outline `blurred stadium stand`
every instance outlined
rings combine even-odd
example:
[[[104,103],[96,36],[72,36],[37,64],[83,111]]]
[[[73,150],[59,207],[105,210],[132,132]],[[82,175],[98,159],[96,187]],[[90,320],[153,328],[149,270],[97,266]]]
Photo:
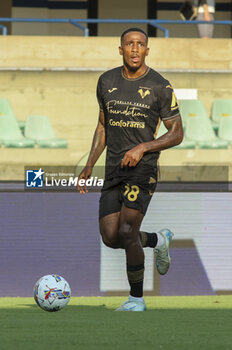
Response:
[[[66,140],[56,138],[54,131],[50,122],[49,118],[45,116],[41,116],[37,115],[36,116],[32,115],[33,116],[28,116],[26,120],[24,133],[26,138],[35,141],[39,148],[67,148],[68,144]]]
[[[68,144],[66,140],[62,139],[57,139],[48,117],[44,116],[28,116],[26,121],[17,121],[12,108],[10,102],[7,98],[0,98],[0,142],[7,148],[32,148],[36,143],[39,148],[67,148]]]
[[[232,146],[232,115],[227,115],[229,116],[222,116],[220,120],[219,127],[219,129],[218,134],[220,139],[227,140]]]
[[[1,2],[0,7],[1,17],[28,18],[46,18],[50,19],[59,18],[68,18],[73,19],[78,18],[85,19],[102,18],[100,19],[116,18],[121,19],[125,18],[132,19],[137,19],[180,20],[179,11],[182,1],[146,0],[142,0],[136,3],[132,0],[110,0],[86,0],[82,1],[78,0],[32,0],[6,0]],[[15,23],[11,25],[8,23],[8,29],[14,35],[82,35],[82,32],[75,29],[75,27],[68,24],[61,24],[59,25],[46,23],[42,24]],[[110,36],[118,36],[121,32],[127,28],[127,24],[92,24],[87,25],[91,35]],[[174,26],[170,24],[166,26],[172,33],[171,37],[198,37],[196,25],[189,25],[183,29],[183,25],[179,24]],[[216,0],[216,9],[215,20],[231,20],[231,5],[230,0]],[[215,27],[214,36],[224,38],[231,37],[231,30],[230,26],[222,26],[220,25]],[[142,28],[148,31],[149,36],[163,36],[163,33],[150,25],[143,24]]]
[[[0,140],[2,144],[3,144],[5,148],[33,148],[35,143],[33,140],[29,140],[25,138],[22,134],[18,124],[15,118],[10,117],[12,116],[5,115],[1,115],[0,118]]]
[[[0,168],[0,180],[21,180],[25,177],[22,170],[24,164],[67,165],[75,165],[89,150],[98,115],[98,107],[95,93],[97,81],[101,73],[107,69],[121,65],[121,58],[118,54],[119,35],[123,29],[128,28],[128,24],[89,24],[90,35],[99,35],[99,37],[84,38],[82,32],[70,24],[28,23],[13,23],[8,26],[13,35],[0,36],[0,74],[1,80],[0,99],[8,99],[16,113],[19,127],[23,130],[27,115],[48,116],[57,139],[66,139],[69,145],[68,149],[53,149],[45,150],[36,148],[19,150],[1,148],[2,162]],[[206,41],[197,38],[196,25],[185,26],[183,31],[183,25],[167,26],[173,38],[168,39],[158,38],[164,34],[144,25],[140,26],[149,32],[150,36],[157,35],[149,41],[150,53],[147,59],[148,65],[157,70],[173,83],[174,89],[196,89],[198,96],[198,100],[202,101],[207,115],[211,116],[212,103],[217,100],[230,100],[232,95],[231,62],[232,50],[230,26],[216,26],[214,39]],[[1,17],[46,18],[50,19],[59,18],[110,18],[147,19],[151,18],[164,19],[180,19],[178,11],[180,2],[172,2],[145,0],[136,3],[131,0],[68,1],[38,0],[34,1],[20,0],[8,0],[0,3]],[[161,161],[164,165],[199,164],[231,164],[232,154],[231,145],[228,149],[202,150],[196,148],[196,141],[186,139],[178,148],[162,152]],[[230,0],[217,1],[215,20],[231,20]],[[229,141],[225,136],[223,124],[219,135],[221,139]],[[216,130],[219,126],[212,112],[213,125]],[[230,111],[221,112],[230,115]],[[187,38],[177,38],[183,35]]]
[[[214,130],[218,130],[221,119],[224,117],[232,116],[232,100],[218,99],[220,100],[214,100],[212,106],[211,116],[213,127],[216,129]]]
[[[118,53],[119,37],[80,37],[0,36],[0,74],[2,83],[0,89],[0,98],[9,100],[18,119],[23,125],[28,115],[44,115],[49,117],[57,138],[63,138],[67,140],[69,145],[69,149],[52,150],[35,149],[13,150],[1,148],[1,156],[0,179],[5,180],[23,180],[24,176],[23,168],[24,164],[47,165],[75,165],[89,150],[98,115],[98,107],[96,97],[96,85],[100,74],[107,69],[121,64],[121,57]],[[172,82],[173,86],[177,89],[196,89],[198,98],[204,104],[207,115],[211,115],[213,100],[230,100],[232,95],[231,63],[232,49],[231,39],[216,39],[208,40],[205,46],[205,40],[173,38],[168,39],[156,38],[151,38],[149,42],[150,52],[147,61],[148,65],[157,70]],[[165,165],[200,164],[231,164],[232,150],[228,149],[203,150],[195,149],[174,149],[163,152],[161,156],[161,163]],[[196,147],[192,144],[183,144],[184,148]]]

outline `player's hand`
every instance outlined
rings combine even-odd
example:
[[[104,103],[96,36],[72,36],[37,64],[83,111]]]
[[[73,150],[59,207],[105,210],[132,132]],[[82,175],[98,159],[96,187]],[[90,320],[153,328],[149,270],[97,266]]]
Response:
[[[84,184],[82,187],[79,183],[80,180],[83,179],[85,180],[85,183],[88,178],[90,178],[90,177],[92,173],[92,169],[94,168],[87,166],[81,171],[81,172],[78,177],[78,179],[77,188],[80,193],[80,194],[84,194],[88,192],[86,185],[87,184]]]
[[[144,148],[143,148],[142,144],[139,145],[126,152],[121,162],[121,168],[122,168],[128,165],[129,167],[133,167],[136,166],[143,156],[144,152]]]

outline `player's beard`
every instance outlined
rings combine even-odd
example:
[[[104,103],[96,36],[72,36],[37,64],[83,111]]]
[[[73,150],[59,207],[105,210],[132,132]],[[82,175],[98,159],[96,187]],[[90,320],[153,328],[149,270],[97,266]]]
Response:
[[[133,67],[128,64],[124,58],[123,59],[123,64],[127,67],[128,71],[135,73],[141,66],[142,65],[136,66],[138,67]]]

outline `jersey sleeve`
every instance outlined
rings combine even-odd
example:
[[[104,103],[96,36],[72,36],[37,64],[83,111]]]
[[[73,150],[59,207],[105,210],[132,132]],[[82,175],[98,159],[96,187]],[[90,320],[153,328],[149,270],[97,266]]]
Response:
[[[103,101],[102,86],[102,81],[101,76],[98,81],[97,88],[97,98],[100,110],[103,111]]]
[[[180,115],[179,108],[175,94],[171,85],[167,82],[167,84],[162,87],[160,93],[159,99],[160,99],[159,103],[160,107],[160,118],[163,120],[167,120],[175,117],[179,115],[179,113]]]

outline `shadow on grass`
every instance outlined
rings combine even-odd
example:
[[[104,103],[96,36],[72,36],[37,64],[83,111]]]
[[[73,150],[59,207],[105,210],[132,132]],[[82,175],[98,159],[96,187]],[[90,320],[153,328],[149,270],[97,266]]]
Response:
[[[91,307],[94,310],[98,309],[99,310],[106,310],[111,311],[115,309],[113,309],[108,307],[104,304],[100,305],[70,305],[68,304],[67,306],[60,310],[60,311],[67,310],[72,311],[83,310],[90,311]],[[19,306],[23,307],[21,306],[25,307],[24,311],[25,310],[28,308],[35,309],[41,309],[36,303],[34,304],[22,304]],[[10,308],[15,310],[19,308],[16,307],[14,308]]]

